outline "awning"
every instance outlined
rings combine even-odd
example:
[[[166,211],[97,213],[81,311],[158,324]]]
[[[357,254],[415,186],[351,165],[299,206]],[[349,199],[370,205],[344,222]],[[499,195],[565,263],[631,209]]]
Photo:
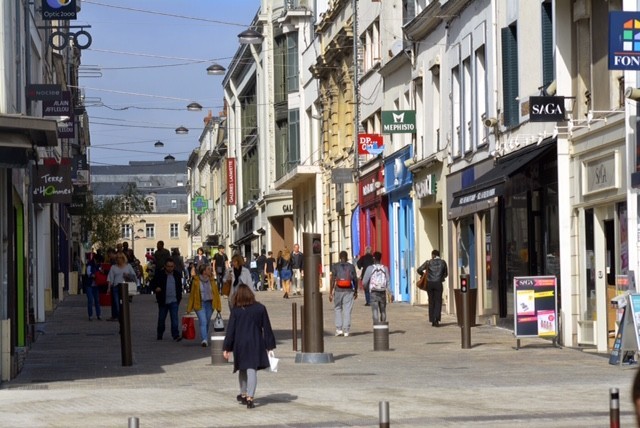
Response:
[[[458,217],[489,208],[497,204],[498,198],[503,195],[504,189],[504,185],[508,178],[514,175],[523,168],[550,151],[555,145],[551,141],[542,143],[542,145],[529,148],[522,149],[512,155],[498,159],[493,169],[476,179],[472,185],[461,190],[453,193],[453,199],[449,213],[448,218]]]
[[[0,146],[18,147],[19,146],[16,142],[16,135],[28,138],[29,147],[33,144],[40,147],[54,147],[58,145],[57,132],[57,125],[55,120],[29,116],[0,114],[0,135],[8,133],[7,138],[0,138]]]

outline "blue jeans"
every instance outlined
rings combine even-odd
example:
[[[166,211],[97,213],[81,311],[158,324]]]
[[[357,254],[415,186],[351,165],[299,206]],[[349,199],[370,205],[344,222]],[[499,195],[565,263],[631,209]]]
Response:
[[[119,320],[120,308],[120,289],[118,284],[114,284],[111,288],[111,317]]]
[[[208,329],[211,317],[213,313],[212,300],[202,301],[202,309],[195,311],[198,318],[200,330],[201,340],[208,340]]]
[[[168,304],[158,304],[159,310],[158,320],[157,327],[157,338],[162,339],[165,329],[165,325],[167,314],[171,315],[170,316],[171,326],[171,330],[172,338],[176,339],[180,337],[179,323],[178,318],[178,310],[179,306],[178,302],[173,302]]]
[[[354,292],[349,289],[343,291],[336,287],[334,290],[334,302],[335,320],[336,330],[341,330],[346,333],[350,332],[351,318],[351,314],[354,302]]]
[[[87,285],[89,286],[85,286],[85,293],[87,296],[87,302],[88,316],[91,317],[93,316],[93,307],[95,307],[96,316],[99,317],[101,316],[101,310],[99,298],[99,290],[97,286]]]

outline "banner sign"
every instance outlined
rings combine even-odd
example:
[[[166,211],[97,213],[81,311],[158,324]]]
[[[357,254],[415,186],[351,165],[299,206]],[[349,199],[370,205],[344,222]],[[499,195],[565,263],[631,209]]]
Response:
[[[625,12],[617,11],[609,13],[609,40],[608,65],[610,70],[640,70],[640,12]]]
[[[383,136],[378,134],[358,134],[358,154],[363,155],[371,154],[372,155],[376,155],[382,153],[384,149],[383,144]]]
[[[399,110],[397,111],[381,111],[383,133],[387,134],[394,133],[416,133],[416,127],[415,110]]]
[[[58,138],[75,138],[75,119],[71,118],[70,120],[58,122],[57,125],[57,134]]]
[[[42,19],[47,21],[56,20],[73,20],[77,19],[77,11],[76,0],[41,0],[42,8]]]
[[[58,84],[30,84],[26,86],[26,99],[35,101],[46,100],[58,100],[62,99],[62,92],[63,94],[62,86]]]
[[[42,105],[42,117],[60,116],[64,116],[73,117],[73,112],[71,100],[71,91],[62,91],[60,99],[51,99],[43,100]]]
[[[541,97],[532,96],[530,99],[530,108],[529,117],[530,122],[553,122],[564,121],[566,120],[565,116],[566,110],[565,111],[564,97],[547,96]]]
[[[227,205],[236,205],[237,201],[236,200],[236,158],[227,158]]]
[[[38,165],[35,173],[33,191],[33,201],[36,203],[72,203],[72,198],[73,188],[71,180],[71,167],[68,163],[67,165]]]
[[[555,276],[531,276],[527,277],[514,277],[513,283],[514,287],[514,336],[519,337],[530,337],[537,336],[541,337],[554,338],[558,336],[557,307],[557,280]]]

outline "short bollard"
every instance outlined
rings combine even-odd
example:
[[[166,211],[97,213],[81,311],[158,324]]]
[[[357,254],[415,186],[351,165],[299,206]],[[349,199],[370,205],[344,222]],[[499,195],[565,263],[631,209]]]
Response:
[[[223,350],[223,344],[225,337],[224,335],[212,335],[210,343],[211,345],[211,364],[215,366],[216,365],[223,365],[227,363],[224,357]]]
[[[379,427],[382,428],[389,428],[390,426],[390,417],[389,402],[385,401],[381,401],[380,403],[379,401]]]
[[[139,428],[139,418],[135,417],[129,417],[128,420],[128,428]]]
[[[618,388],[610,388],[610,428],[620,428],[620,415],[619,396],[619,392]]]
[[[374,324],[373,336],[374,340],[374,351],[389,351],[389,329],[388,322],[378,322]]]

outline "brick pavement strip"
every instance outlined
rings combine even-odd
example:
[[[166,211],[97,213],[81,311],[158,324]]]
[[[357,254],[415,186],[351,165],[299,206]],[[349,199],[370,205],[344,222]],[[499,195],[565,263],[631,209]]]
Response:
[[[333,364],[295,364],[291,328],[291,303],[304,304],[300,296],[285,301],[279,292],[260,292],[257,299],[266,303],[279,344],[275,354],[281,359],[279,373],[259,372],[256,408],[249,411],[236,403],[237,379],[230,365],[211,366],[211,348],[201,348],[199,339],[179,342],[155,340],[156,307],[153,295],[135,296],[131,305],[133,366],[122,368],[118,323],[87,320],[85,296],[68,296],[38,329],[38,338],[29,351],[19,377],[0,385],[0,427],[105,427],[126,426],[129,417],[139,417],[140,427],[378,427],[378,402],[388,400],[393,427],[440,426],[473,426],[572,427],[605,426],[608,422],[608,391],[611,386],[620,388],[623,427],[635,424],[629,391],[636,368],[609,366],[607,357],[569,348],[553,348],[546,339],[522,339],[523,348],[515,350],[515,339],[509,330],[486,326],[472,328],[472,349],[461,349],[460,331],[453,317],[444,316],[444,327],[434,328],[426,323],[426,308],[399,303],[388,306],[390,351],[374,351],[370,308],[364,307],[362,298],[356,301],[351,337],[333,337],[333,310],[324,295],[324,350],[336,358]]]

